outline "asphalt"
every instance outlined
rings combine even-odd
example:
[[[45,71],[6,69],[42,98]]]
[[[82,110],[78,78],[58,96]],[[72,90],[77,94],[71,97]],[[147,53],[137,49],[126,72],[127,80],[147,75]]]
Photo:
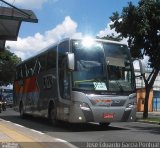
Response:
[[[53,137],[50,136],[40,132],[36,131],[30,129],[14,123],[4,120],[0,118],[0,147],[11,147],[22,148],[20,147],[27,148],[33,148],[31,147],[38,148],[47,148],[51,147],[56,148],[74,148],[76,147],[66,141]],[[149,118],[153,118],[155,117],[160,118],[160,112],[149,112],[148,115]],[[137,112],[136,117],[137,115],[137,119],[141,119],[136,121],[140,122],[145,122],[147,121],[143,121],[143,112]],[[156,124],[153,122],[148,122],[146,123],[151,123]],[[160,124],[159,122],[158,124]]]

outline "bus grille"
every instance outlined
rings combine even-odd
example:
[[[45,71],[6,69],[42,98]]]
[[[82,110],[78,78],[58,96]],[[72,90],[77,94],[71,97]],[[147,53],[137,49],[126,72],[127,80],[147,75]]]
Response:
[[[107,107],[112,106],[112,107],[117,106],[118,107],[119,106],[123,106],[125,104],[126,100],[105,100],[97,99],[99,100],[95,99],[90,99],[90,100],[92,104],[92,105],[97,106],[109,106]]]
[[[124,105],[126,100],[113,100],[112,104],[110,105],[113,106],[123,106]]]

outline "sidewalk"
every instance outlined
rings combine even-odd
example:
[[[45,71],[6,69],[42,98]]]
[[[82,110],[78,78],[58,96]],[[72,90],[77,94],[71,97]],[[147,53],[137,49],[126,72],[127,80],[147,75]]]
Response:
[[[137,121],[138,122],[140,122],[147,123],[160,125],[160,112],[148,112],[148,118],[147,119],[143,119],[143,112],[138,112],[136,113]]]
[[[160,118],[160,112],[148,112],[148,116],[149,118],[158,117]],[[136,114],[137,118],[143,118],[143,112],[137,112]]]
[[[64,140],[53,137],[50,136],[44,133],[27,128],[18,124],[13,123],[9,121],[4,120],[0,118],[0,148],[37,148],[51,148],[49,147],[58,148],[76,148],[76,147]]]

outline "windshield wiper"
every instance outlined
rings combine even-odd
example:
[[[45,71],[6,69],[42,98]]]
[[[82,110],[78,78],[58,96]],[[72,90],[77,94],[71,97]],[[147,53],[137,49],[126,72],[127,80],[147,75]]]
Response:
[[[95,80],[97,82],[103,82],[101,83],[106,82],[106,77],[104,76],[98,76],[100,77],[96,77],[92,79]]]
[[[123,93],[124,90],[120,83],[121,82],[115,81],[118,86],[121,92],[122,91]]]

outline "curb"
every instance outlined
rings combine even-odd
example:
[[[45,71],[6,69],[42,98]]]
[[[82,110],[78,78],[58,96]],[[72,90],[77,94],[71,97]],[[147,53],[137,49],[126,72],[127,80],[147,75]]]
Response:
[[[160,125],[160,122],[152,121],[147,121],[145,120],[139,119],[137,120],[136,121],[136,122],[140,122],[144,123],[153,124]]]
[[[50,147],[57,148],[78,148],[78,147],[67,141],[65,141],[65,140],[50,136],[40,131],[37,131],[33,129],[17,124],[10,121],[5,120],[0,118],[1,123],[0,124],[0,148],[6,148],[29,147],[33,147],[50,148]],[[8,142],[9,146],[7,144]],[[10,145],[11,144],[13,145]]]

